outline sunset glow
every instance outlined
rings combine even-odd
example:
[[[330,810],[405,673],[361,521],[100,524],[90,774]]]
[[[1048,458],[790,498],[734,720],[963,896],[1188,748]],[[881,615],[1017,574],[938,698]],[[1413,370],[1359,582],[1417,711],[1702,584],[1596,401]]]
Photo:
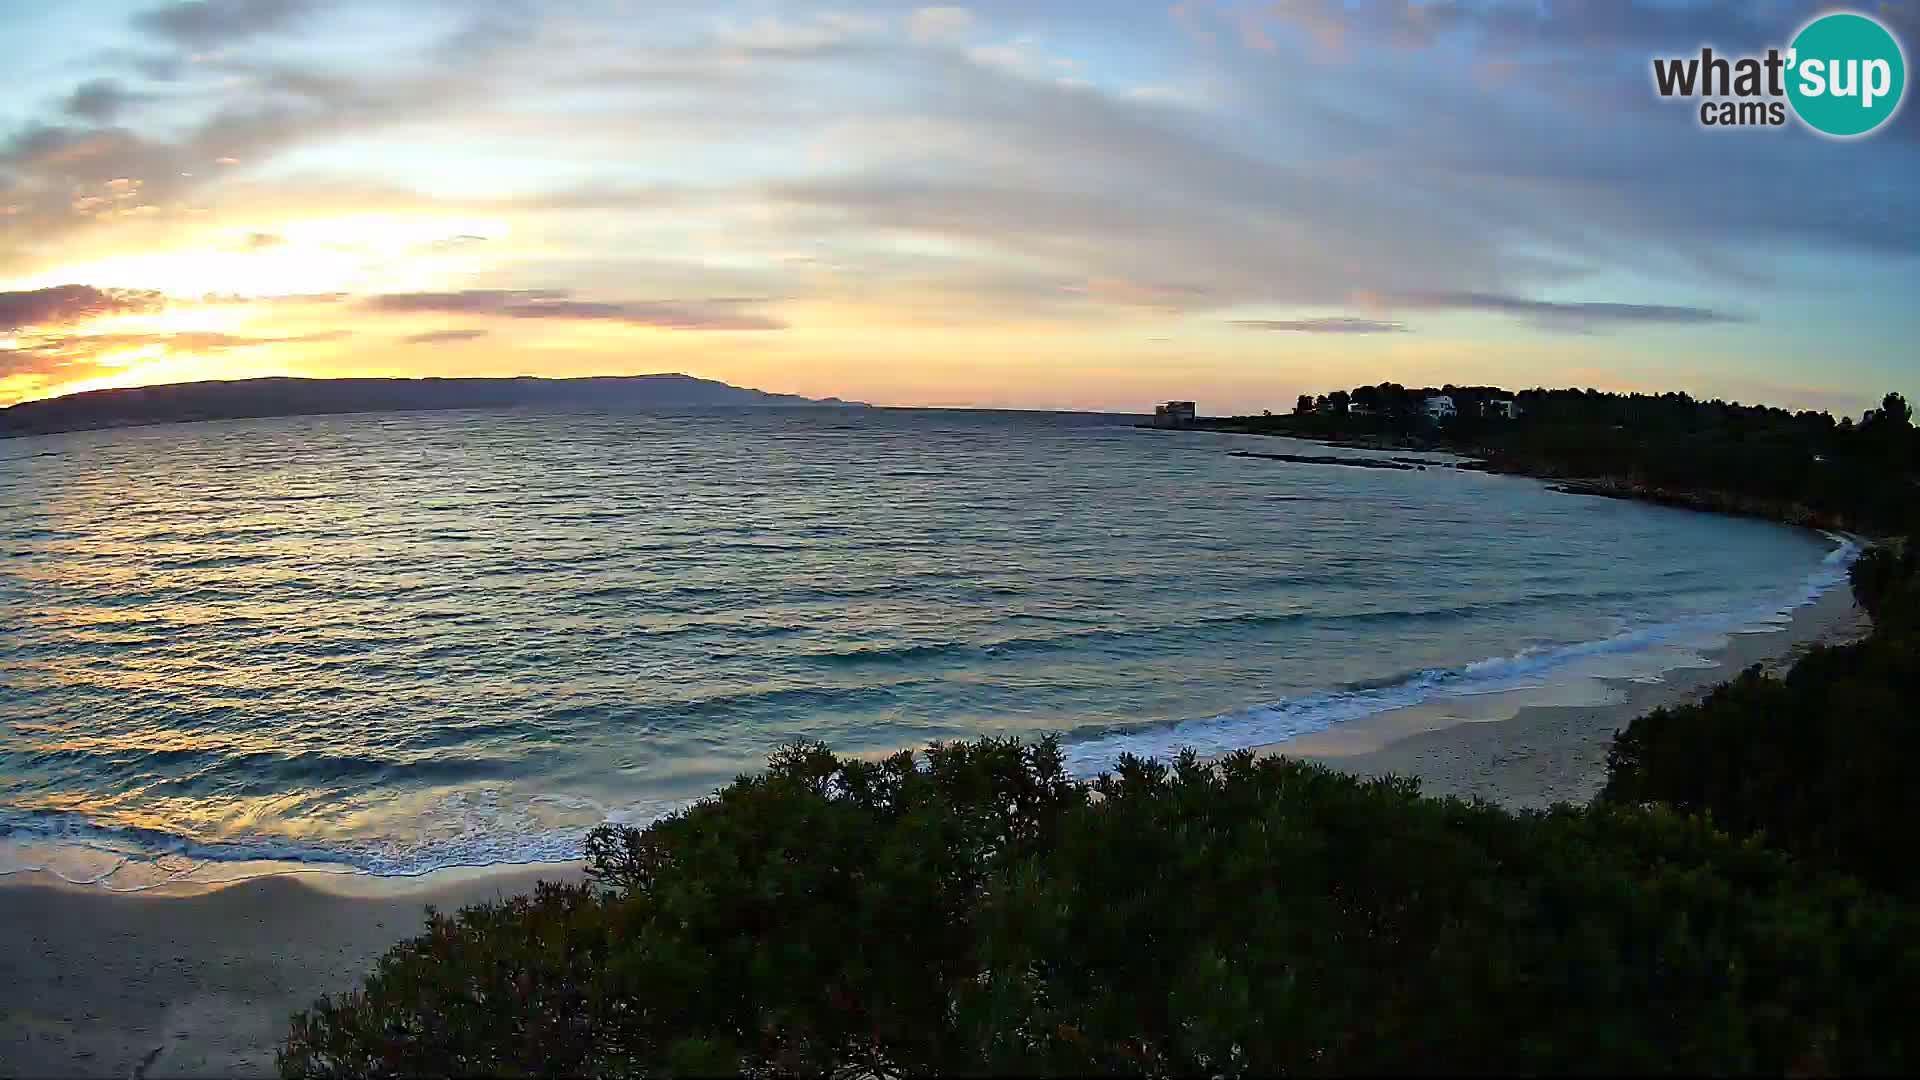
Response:
[[[1872,140],[1843,145],[1797,130],[1709,135],[1645,91],[1649,52],[1783,34],[1799,8],[1647,6],[1630,17],[1531,14],[1532,5],[990,2],[968,6],[864,5],[856,13],[797,2],[511,4],[111,0],[79,11],[17,4],[0,17],[11,38],[43,46],[8,90],[0,170],[0,405],[100,387],[262,375],[579,375],[677,371],[775,390],[893,403],[1132,409],[1169,397],[1198,397],[1216,411],[1284,408],[1299,391],[1387,378],[1666,389],[1852,411],[1914,372],[1915,193],[1916,111]]]

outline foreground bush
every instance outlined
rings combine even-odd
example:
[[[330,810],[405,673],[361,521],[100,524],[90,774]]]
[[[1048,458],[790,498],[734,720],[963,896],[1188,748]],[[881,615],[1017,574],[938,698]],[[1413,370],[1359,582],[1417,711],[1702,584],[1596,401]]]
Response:
[[[1877,545],[1856,560],[1849,571],[1854,596],[1861,607],[1874,621],[1877,630],[1894,634],[1911,630],[1920,624],[1920,550],[1909,539]]]
[[[1483,805],[1421,798],[1408,781],[1362,781],[1303,764],[1238,755],[1217,766],[1131,762],[1089,786],[1067,781],[1054,743],[1028,747],[988,740],[870,764],[796,747],[694,809],[641,831],[600,829],[589,859],[598,882],[433,918],[426,934],[393,949],[361,989],[296,1016],[279,1064],[285,1076],[417,1073],[1020,1072],[1247,1072],[1891,1069],[1914,1063],[1908,1006],[1920,988],[1919,928],[1907,914],[1839,879],[1813,879],[1784,857],[1670,813],[1610,808],[1517,816]]]
[[[1652,711],[1618,734],[1608,760],[1609,778],[1601,799],[1618,804],[1662,803],[1685,813],[1705,815],[1734,835],[1755,835],[1805,860],[1852,875],[1912,899],[1920,899],[1920,867],[1904,823],[1920,820],[1920,790],[1909,773],[1920,752],[1920,577],[1911,543],[1903,549],[1880,547],[1857,561],[1852,573],[1855,596],[1876,622],[1870,638],[1846,646],[1813,649],[1781,680],[1752,669],[1693,705]]]
[[[1905,824],[1920,819],[1920,790],[1910,773],[1920,753],[1920,720],[1916,720],[1915,695],[1920,692],[1920,652],[1912,638],[1878,636],[1865,642],[1809,652],[1783,680],[1752,669],[1695,705],[1657,710],[1639,718],[1617,736],[1609,757],[1609,778],[1601,799],[1626,804],[1660,802],[1686,813],[1703,814],[1735,835],[1755,835],[1812,863],[1845,872],[1910,898],[1920,898],[1920,871]]]

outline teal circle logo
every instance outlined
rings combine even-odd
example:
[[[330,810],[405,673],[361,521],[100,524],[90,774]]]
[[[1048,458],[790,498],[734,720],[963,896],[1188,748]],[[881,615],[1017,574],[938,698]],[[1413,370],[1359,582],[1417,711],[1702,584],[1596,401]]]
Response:
[[[1788,96],[1796,114],[1813,129],[1829,136],[1847,138],[1863,135],[1883,125],[1899,108],[1905,89],[1905,57],[1898,40],[1872,17],[1850,12],[1840,12],[1819,17],[1805,26],[1793,40],[1788,57]]]

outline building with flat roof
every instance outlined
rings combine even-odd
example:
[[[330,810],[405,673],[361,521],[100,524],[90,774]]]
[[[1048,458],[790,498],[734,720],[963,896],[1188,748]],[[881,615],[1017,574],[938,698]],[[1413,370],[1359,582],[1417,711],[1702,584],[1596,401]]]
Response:
[[[1153,420],[1153,426],[1159,428],[1182,428],[1191,423],[1196,415],[1196,406],[1194,401],[1170,401],[1156,407]]]

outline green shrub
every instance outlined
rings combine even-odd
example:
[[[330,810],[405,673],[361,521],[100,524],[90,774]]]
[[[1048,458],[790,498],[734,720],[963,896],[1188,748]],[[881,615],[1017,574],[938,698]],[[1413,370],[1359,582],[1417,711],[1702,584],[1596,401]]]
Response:
[[[984,740],[875,763],[841,760],[819,747],[794,748],[695,808],[643,830],[598,829],[589,856],[599,886],[544,887],[533,897],[434,918],[425,935],[396,947],[360,989],[297,1016],[279,1062],[285,1076],[421,1073],[1124,1072],[1758,1070],[1896,1068],[1915,1058],[1906,1010],[1920,979],[1912,917],[1843,880],[1812,877],[1784,857],[1669,812],[1611,808],[1515,816],[1485,805],[1421,798],[1409,780],[1362,781],[1307,764],[1237,755],[1215,766],[1132,761],[1090,785],[1068,782],[1056,747]]]
[[[1705,815],[1736,836],[1754,835],[1813,864],[1846,873],[1911,899],[1920,899],[1920,864],[1913,859],[1914,844],[1903,836],[1904,823],[1920,819],[1920,790],[1906,773],[1920,753],[1920,623],[1920,577],[1911,546],[1876,548],[1857,561],[1852,572],[1855,596],[1876,621],[1869,638],[1846,646],[1812,649],[1782,680],[1751,669],[1696,704],[1657,710],[1638,718],[1617,736],[1608,758],[1609,777],[1601,798],[1613,804],[1664,804],[1684,813]]]
[[[1920,897],[1920,869],[1901,833],[1905,823],[1920,819],[1920,791],[1907,773],[1920,750],[1920,730],[1913,704],[1920,689],[1920,649],[1911,637],[1878,635],[1853,645],[1812,650],[1784,680],[1751,669],[1696,704],[1652,711],[1618,734],[1608,759],[1609,777],[1601,799],[1618,804],[1664,803],[1686,813],[1707,815],[1734,835],[1756,834],[1798,856],[1910,897]]]
[[[1850,568],[1849,575],[1856,600],[1875,622],[1877,630],[1897,631],[1914,629],[1920,613],[1920,551],[1910,542],[1898,542],[1878,545],[1861,555]]]

